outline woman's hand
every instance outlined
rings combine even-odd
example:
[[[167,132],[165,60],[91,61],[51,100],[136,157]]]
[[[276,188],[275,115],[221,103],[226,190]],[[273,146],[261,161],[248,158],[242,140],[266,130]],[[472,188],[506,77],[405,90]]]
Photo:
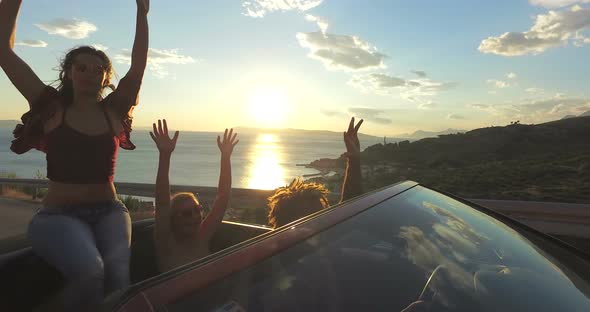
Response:
[[[358,131],[360,127],[363,122],[362,118],[355,127],[354,123],[356,118],[352,117],[347,131],[344,132],[344,140],[346,147],[347,151],[345,154],[348,158],[354,157],[360,157],[360,143],[358,137]]]
[[[149,12],[150,2],[150,0],[136,0],[138,11],[143,13],[146,14]]]
[[[158,120],[158,126],[156,126],[156,123],[153,123],[153,132],[150,132],[150,135],[156,144],[158,149],[161,154],[170,154],[174,151],[179,134],[179,131],[176,131],[173,138],[169,138],[167,123],[165,119],[164,119],[162,124],[162,120]]]
[[[233,129],[230,129],[228,134],[228,129],[225,129],[223,139],[222,141],[219,135],[217,138],[217,144],[221,152],[222,156],[222,158],[228,158],[232,155],[233,149],[239,141],[240,140],[236,140],[237,133],[233,133]]]

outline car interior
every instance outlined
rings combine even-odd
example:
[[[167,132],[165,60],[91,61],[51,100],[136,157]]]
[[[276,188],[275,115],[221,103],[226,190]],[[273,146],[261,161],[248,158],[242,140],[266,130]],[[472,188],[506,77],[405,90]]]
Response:
[[[30,310],[54,296],[63,286],[63,281],[60,273],[35,254],[24,240],[19,247],[14,248],[14,251],[0,255],[0,292],[4,299],[0,303],[0,307],[17,307],[24,310]],[[136,283],[152,277],[158,274],[155,255],[155,249],[153,239],[154,219],[133,222],[131,260],[130,266],[132,283]],[[215,252],[270,231],[270,229],[259,226],[224,221],[210,242],[211,252]]]

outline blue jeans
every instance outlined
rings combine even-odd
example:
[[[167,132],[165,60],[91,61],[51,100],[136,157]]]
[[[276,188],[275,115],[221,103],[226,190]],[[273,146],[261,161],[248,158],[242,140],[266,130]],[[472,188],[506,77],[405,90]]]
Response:
[[[65,311],[85,311],[98,306],[105,296],[114,291],[126,288],[130,284],[129,272],[131,229],[131,221],[128,211],[121,201],[107,201],[103,202],[72,206],[50,207],[41,208],[33,218],[28,229],[28,237],[32,245],[34,252],[61,272],[65,279],[66,285],[62,295]]]

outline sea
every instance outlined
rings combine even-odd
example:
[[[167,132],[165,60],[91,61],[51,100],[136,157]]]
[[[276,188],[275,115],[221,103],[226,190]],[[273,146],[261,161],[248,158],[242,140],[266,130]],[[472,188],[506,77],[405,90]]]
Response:
[[[237,188],[270,189],[286,185],[294,178],[300,176],[308,177],[320,173],[316,170],[297,165],[306,164],[321,158],[338,158],[345,150],[342,133],[332,132],[297,131],[272,131],[256,130],[238,134],[239,142],[232,155],[232,186]],[[223,133],[205,132],[190,132],[186,131],[181,133],[171,160],[170,179],[171,184],[201,186],[217,186],[219,177],[220,153],[216,143],[217,136]],[[115,178],[115,182],[155,183],[158,158],[158,150],[149,135],[149,130],[133,130],[131,139],[137,147],[134,151],[119,149]],[[34,149],[22,155],[13,154],[9,149],[12,138],[12,128],[0,128],[0,174],[11,173],[20,178],[32,178],[45,177],[46,173],[45,154]],[[361,148],[383,142],[381,138],[369,136],[362,136]]]

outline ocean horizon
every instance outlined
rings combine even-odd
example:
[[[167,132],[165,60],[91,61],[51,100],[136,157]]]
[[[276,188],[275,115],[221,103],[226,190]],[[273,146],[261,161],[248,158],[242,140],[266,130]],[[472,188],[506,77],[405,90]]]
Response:
[[[232,186],[236,188],[271,189],[286,185],[295,177],[319,174],[317,170],[296,165],[305,164],[321,158],[337,158],[346,150],[341,133],[325,131],[282,131],[261,129],[257,131],[246,131],[238,134],[239,142],[232,155]],[[219,177],[220,155],[215,139],[222,132],[196,132],[182,131],[171,160],[170,179],[171,184],[217,187]],[[155,183],[158,158],[158,151],[147,130],[139,129],[132,132],[132,141],[138,147],[132,151],[119,149],[115,178],[115,182]],[[39,174],[44,177],[46,173],[45,154],[36,150],[32,150],[22,155],[13,154],[10,150],[10,143],[12,139],[12,129],[0,128],[0,172],[16,174],[20,178],[34,178]],[[383,142],[380,138],[368,136],[361,136],[361,148]]]

